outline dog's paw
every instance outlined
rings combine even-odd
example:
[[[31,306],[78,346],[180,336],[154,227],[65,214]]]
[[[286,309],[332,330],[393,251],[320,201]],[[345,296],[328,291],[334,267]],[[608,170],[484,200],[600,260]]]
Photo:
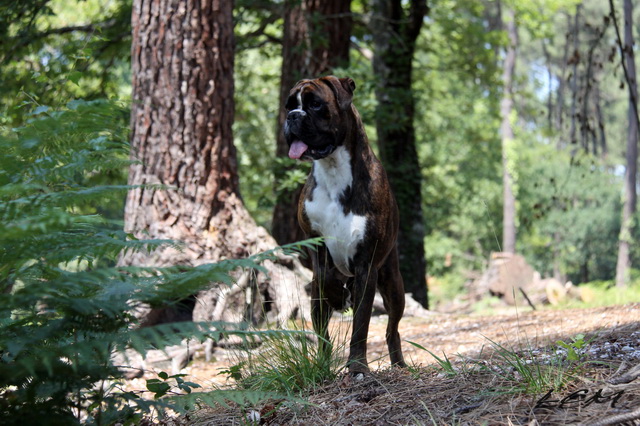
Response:
[[[349,375],[352,379],[360,381],[361,380],[369,373],[369,369],[367,366],[360,364],[356,364],[358,365],[352,365],[349,369]]]
[[[347,389],[351,387],[357,383],[364,381],[366,374],[362,372],[350,372],[345,374],[342,378],[338,383],[338,387]]]

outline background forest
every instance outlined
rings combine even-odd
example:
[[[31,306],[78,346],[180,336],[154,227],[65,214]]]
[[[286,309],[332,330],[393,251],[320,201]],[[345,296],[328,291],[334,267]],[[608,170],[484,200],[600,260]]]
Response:
[[[431,1],[415,44],[411,88],[414,101],[415,152],[419,166],[424,250],[433,284],[446,287],[449,295],[486,266],[491,252],[514,250],[503,246],[503,176],[509,171],[514,202],[513,219],[515,249],[543,275],[578,283],[615,280],[620,236],[627,148],[629,96],[609,3],[600,1],[539,0],[535,2],[451,1]],[[127,107],[131,101],[131,1],[69,1],[8,1],[2,9],[1,86],[2,124],[5,129],[25,123],[29,111],[41,112],[61,106],[73,99],[112,99]],[[233,127],[243,201],[257,223],[271,229],[273,213],[279,196],[303,181],[306,171],[275,158],[282,72],[283,43],[289,42],[283,20],[292,2],[240,0],[234,6],[235,48],[235,119]],[[372,4],[355,0],[350,2],[351,32],[346,61],[324,68],[335,74],[352,76],[358,84],[356,101],[375,147],[377,140],[376,121],[380,117],[372,57],[376,47],[371,22]],[[502,99],[510,92],[513,106],[508,115],[512,136],[507,146],[504,142]],[[99,208],[109,219],[123,218],[123,200],[119,198]],[[510,90],[505,88],[505,62],[511,45],[516,56]],[[125,168],[108,174],[109,183],[125,184]],[[510,13],[515,17],[515,38],[511,38],[502,19]],[[321,45],[326,34],[309,32],[307,43]],[[638,265],[640,253],[637,244],[630,244],[631,265]],[[623,26],[622,4],[615,3],[619,27]],[[630,231],[636,235],[637,212]],[[128,121],[124,113],[120,124],[125,127]],[[296,49],[310,48],[300,43]]]
[[[638,125],[634,38],[638,28],[631,1],[522,0],[370,0],[238,0],[230,2],[103,0],[3,0],[0,4],[0,311],[0,413],[17,422],[89,422],[107,424],[137,416],[153,406],[109,380],[124,374],[114,366],[111,353],[129,348],[140,352],[184,343],[185,339],[218,341],[234,334],[247,338],[246,324],[283,323],[305,307],[283,283],[293,281],[298,292],[308,280],[303,266],[286,256],[318,242],[295,243],[300,237],[292,207],[309,168],[288,160],[280,133],[283,97],[297,79],[330,73],[356,80],[355,100],[370,139],[388,172],[401,209],[400,254],[406,288],[421,305],[437,309],[460,293],[488,267],[492,252],[520,253],[542,276],[602,288],[617,286],[628,290],[617,302],[627,302],[638,293],[640,254],[636,209]],[[165,373],[148,382],[147,390],[162,398],[173,388],[187,393],[198,385]],[[153,407],[172,406],[169,399],[159,399]],[[217,393],[211,400],[234,398]]]

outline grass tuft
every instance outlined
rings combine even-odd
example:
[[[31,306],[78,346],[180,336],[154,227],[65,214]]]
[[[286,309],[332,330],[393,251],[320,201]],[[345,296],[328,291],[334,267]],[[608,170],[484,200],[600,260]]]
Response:
[[[249,390],[279,392],[288,395],[295,395],[312,390],[323,384],[335,380],[340,372],[344,367],[344,359],[338,355],[341,351],[334,348],[330,351],[318,351],[316,341],[321,338],[314,333],[306,330],[272,330],[261,335],[263,342],[260,351],[247,350],[244,359],[229,369],[235,374],[230,377],[235,378],[241,387]]]

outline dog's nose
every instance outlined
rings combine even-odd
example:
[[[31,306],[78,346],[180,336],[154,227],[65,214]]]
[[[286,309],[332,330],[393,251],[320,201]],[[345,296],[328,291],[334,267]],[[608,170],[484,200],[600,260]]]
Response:
[[[300,109],[296,109],[289,112],[287,116],[287,121],[294,121],[299,120],[305,117],[306,116],[306,112],[305,111]]]

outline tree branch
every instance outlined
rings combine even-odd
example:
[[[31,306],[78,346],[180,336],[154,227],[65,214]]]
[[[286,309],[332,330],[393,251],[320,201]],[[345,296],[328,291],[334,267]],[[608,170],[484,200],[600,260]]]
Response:
[[[429,7],[426,0],[412,0],[411,2],[410,23],[407,34],[408,37],[413,40],[416,40],[420,32],[424,18],[429,12]]]
[[[115,19],[109,19],[109,20],[96,24],[79,25],[48,29],[44,31],[36,33],[24,33],[10,39],[9,44],[13,41],[17,42],[2,59],[3,64],[8,62],[15,56],[16,52],[34,42],[48,37],[54,35],[60,35],[74,32],[91,33],[114,27],[119,22]]]
[[[625,79],[628,88],[632,106],[634,110],[637,128],[640,129],[640,119],[638,115],[638,111],[637,100],[636,96],[632,89],[631,84],[631,80],[628,71],[625,59],[625,50],[626,46],[623,46],[622,38],[621,37],[614,6],[613,0],[609,0],[611,19],[613,20],[614,26],[616,33],[617,43],[620,50],[621,56],[621,63],[623,68]]]

